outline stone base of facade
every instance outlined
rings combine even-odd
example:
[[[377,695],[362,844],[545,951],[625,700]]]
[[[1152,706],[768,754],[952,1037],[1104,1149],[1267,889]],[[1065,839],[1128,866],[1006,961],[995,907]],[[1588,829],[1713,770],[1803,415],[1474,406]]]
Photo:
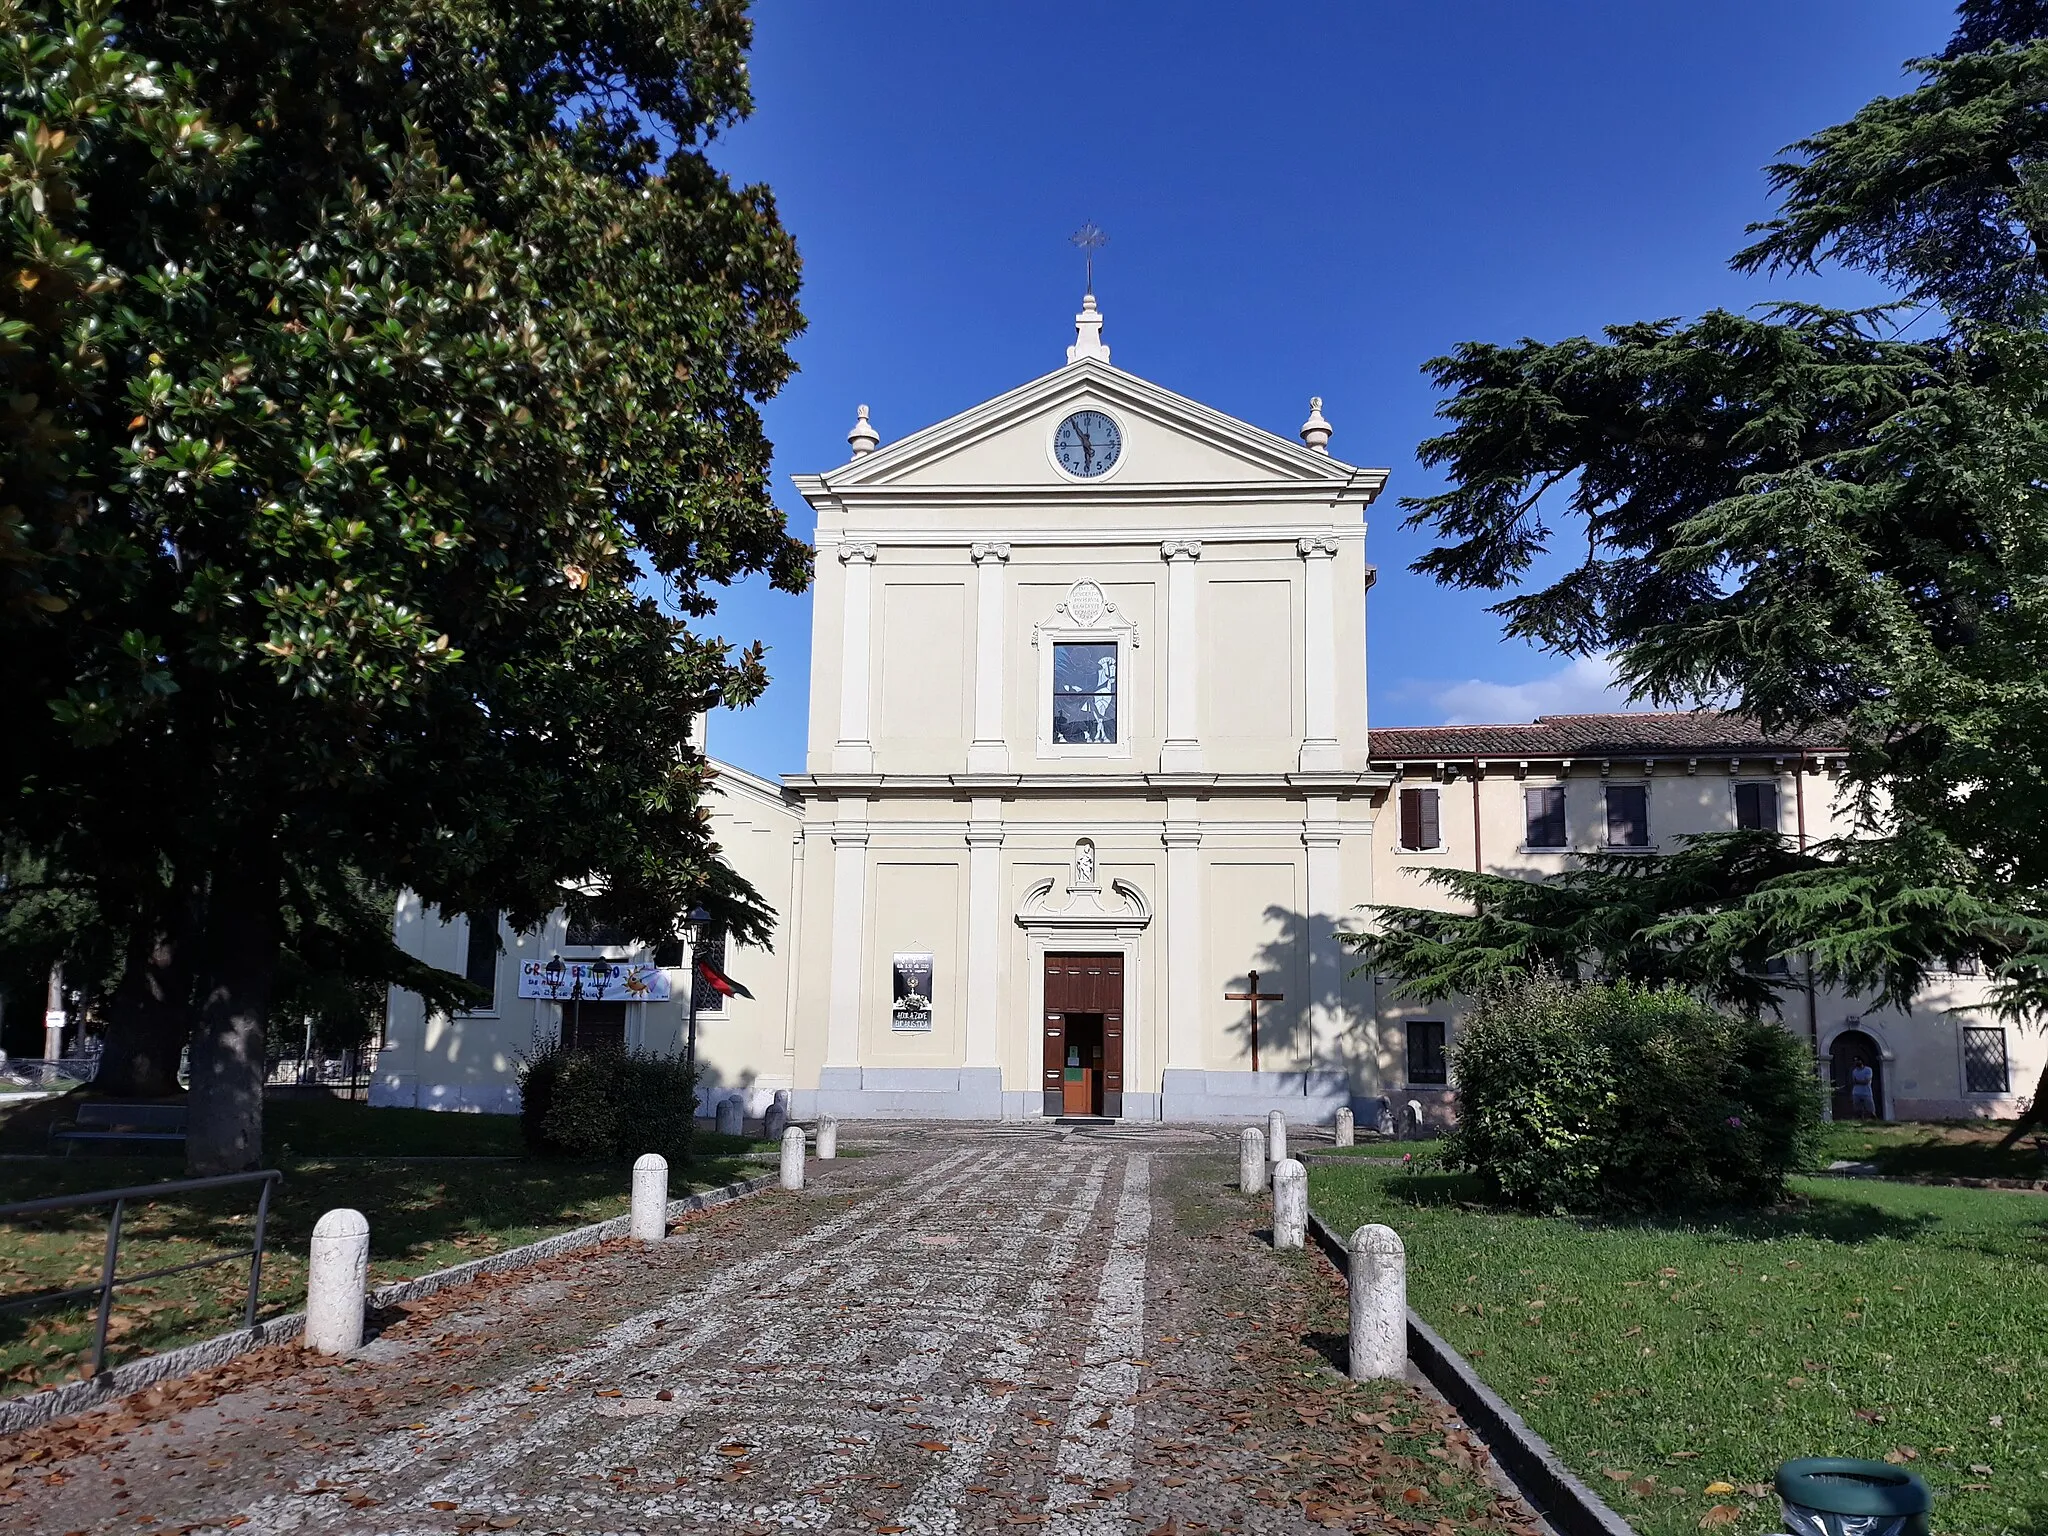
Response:
[[[829,1068],[821,1068],[817,1090],[792,1093],[792,1112],[801,1120],[823,1115],[852,1119],[1002,1120],[1020,1118],[1022,1094],[1004,1094],[1000,1068]]]
[[[1348,1107],[1361,1114],[1366,1102],[1354,1100],[1348,1073],[1340,1071],[1284,1072],[1243,1072],[1167,1069],[1162,1075],[1160,1119],[1170,1122],[1260,1122],[1271,1110],[1280,1109],[1292,1124],[1333,1124],[1338,1109]]]
[[[516,1084],[419,1083],[414,1077],[404,1074],[385,1074],[371,1080],[366,1099],[370,1107],[418,1108],[464,1113],[518,1114],[521,1104],[520,1091]]]
[[[1897,1120],[2013,1119],[2022,1113],[2027,1101],[2023,1096],[2011,1095],[1995,1097],[1984,1096],[1937,1098],[1900,1095],[1891,1099],[1889,1118]]]

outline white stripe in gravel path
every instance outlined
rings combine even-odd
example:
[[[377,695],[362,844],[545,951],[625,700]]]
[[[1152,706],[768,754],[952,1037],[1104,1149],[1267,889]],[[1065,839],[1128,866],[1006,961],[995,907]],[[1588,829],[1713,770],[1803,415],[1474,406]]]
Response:
[[[1139,1367],[1133,1362],[1143,1355],[1146,1274],[1150,1225],[1149,1153],[1134,1153],[1127,1161],[1123,1191],[1091,1321],[1091,1337],[1058,1453],[1047,1530],[1048,1536],[1128,1532],[1132,1524],[1124,1491],[1104,1499],[1060,1504],[1101,1486],[1130,1480],[1134,1472],[1135,1397],[1139,1384]]]

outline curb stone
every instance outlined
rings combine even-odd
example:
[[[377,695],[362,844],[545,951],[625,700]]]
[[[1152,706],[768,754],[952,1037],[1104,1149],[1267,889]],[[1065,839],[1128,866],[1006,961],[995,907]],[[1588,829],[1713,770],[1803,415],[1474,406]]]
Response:
[[[305,1313],[294,1312],[171,1350],[126,1362],[87,1380],[65,1383],[0,1404],[0,1438],[107,1404],[159,1382],[222,1364],[259,1348],[290,1343],[304,1331]],[[495,1254],[372,1289],[367,1296],[367,1305],[374,1310],[416,1300],[487,1275],[522,1268],[628,1235],[630,1215],[622,1215]],[[772,1172],[668,1202],[669,1219],[718,1207],[776,1186],[779,1174]]]
[[[1519,1414],[1481,1380],[1462,1357],[1410,1308],[1406,1314],[1409,1359],[1480,1435],[1499,1465],[1538,1514],[1563,1536],[1637,1536],[1632,1527],[1568,1469],[1552,1448],[1526,1424]],[[1334,1267],[1348,1278],[1349,1253],[1342,1239],[1312,1210],[1309,1217],[1310,1234]]]

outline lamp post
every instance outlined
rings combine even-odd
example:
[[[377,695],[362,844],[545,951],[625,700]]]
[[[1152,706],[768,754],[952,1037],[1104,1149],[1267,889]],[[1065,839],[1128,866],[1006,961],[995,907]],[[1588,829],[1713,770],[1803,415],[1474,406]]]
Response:
[[[682,925],[686,956],[685,981],[688,997],[686,1010],[685,1053],[685,1069],[693,1099],[693,1115],[694,1119],[696,1087],[696,1048],[697,1026],[696,983],[697,976],[695,951],[699,939],[710,919],[710,912],[700,905],[692,908]]]
[[[566,967],[559,953],[555,952],[544,968],[550,997],[557,1002],[559,1007],[563,977]],[[558,1015],[558,1045],[561,1039],[560,1019]]]

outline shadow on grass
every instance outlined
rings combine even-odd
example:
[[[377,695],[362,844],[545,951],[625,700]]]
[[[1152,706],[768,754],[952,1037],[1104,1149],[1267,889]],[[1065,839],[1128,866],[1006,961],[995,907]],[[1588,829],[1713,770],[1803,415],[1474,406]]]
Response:
[[[1769,1209],[1723,1208],[1559,1217],[1587,1230],[1682,1231],[1748,1242],[1805,1238],[1852,1245],[1880,1239],[1909,1240],[1941,1225],[1939,1216],[1928,1213],[1902,1213],[1851,1197],[1801,1196]],[[1417,1208],[1453,1208],[1502,1216],[1544,1215],[1489,1200],[1476,1177],[1463,1173],[1433,1173],[1393,1177],[1380,1183],[1386,1199]]]
[[[1350,1364],[1348,1335],[1318,1330],[1312,1330],[1301,1334],[1300,1340],[1304,1348],[1321,1359],[1339,1373],[1348,1375]]]

